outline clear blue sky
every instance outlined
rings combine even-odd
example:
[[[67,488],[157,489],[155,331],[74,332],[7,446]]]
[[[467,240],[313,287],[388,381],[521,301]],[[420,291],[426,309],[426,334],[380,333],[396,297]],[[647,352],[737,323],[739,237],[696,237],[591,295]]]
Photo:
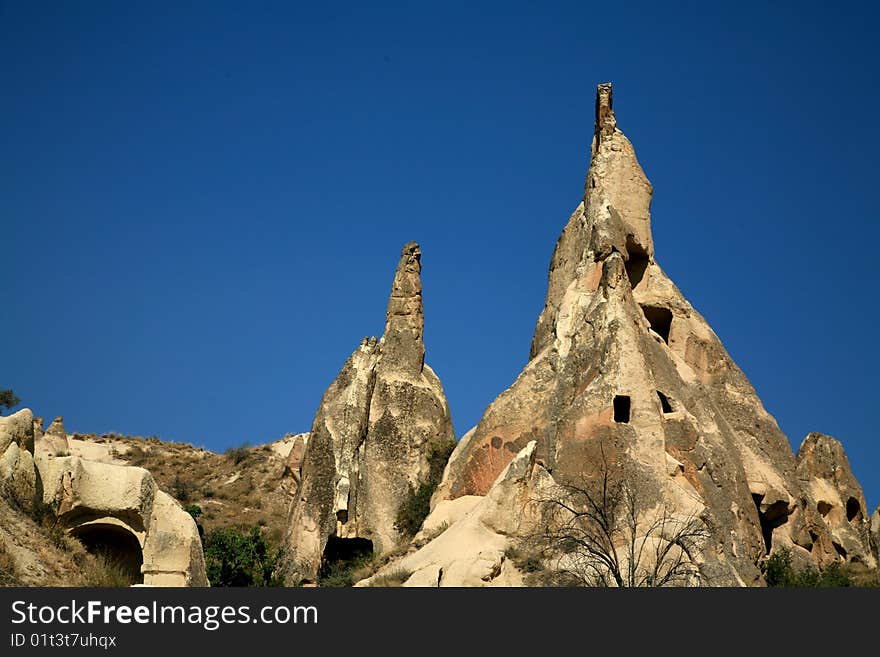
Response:
[[[617,115],[655,188],[653,220],[657,259],[723,340],[795,447],[813,429],[841,439],[872,506],[880,502],[880,439],[877,428],[878,326],[876,248],[880,241],[876,195],[880,140],[875,9],[850,5],[731,3],[723,10],[655,3],[472,3],[352,4],[44,2],[0,2],[2,269],[0,387],[12,387],[38,415],[65,415],[69,430],[154,435],[221,449],[245,441],[262,442],[309,428],[321,395],[363,335],[380,334],[398,249],[411,238],[422,243],[427,355],[445,385],[459,436],[522,369],[546,290],[547,267],[556,239],[582,192],[591,138],[595,84],[613,80]]]

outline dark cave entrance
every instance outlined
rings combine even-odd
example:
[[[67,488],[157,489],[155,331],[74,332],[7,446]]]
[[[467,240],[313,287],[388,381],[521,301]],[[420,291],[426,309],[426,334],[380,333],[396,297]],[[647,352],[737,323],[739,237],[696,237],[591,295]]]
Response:
[[[668,344],[671,330],[671,326],[673,318],[672,312],[666,308],[655,306],[646,306],[640,306],[652,329]]]
[[[752,494],[758,515],[766,552],[769,555],[772,545],[772,534],[773,530],[787,522],[788,516],[788,508],[786,503],[782,501],[775,502],[768,507],[766,511],[761,512],[761,504],[764,494]]]
[[[625,266],[626,272],[632,289],[634,290],[642,280],[649,263],[649,257],[647,251],[634,240],[633,236],[629,235],[626,241],[626,249],[628,257]]]
[[[662,412],[665,414],[669,414],[674,412],[673,407],[668,397],[662,392],[658,390],[657,394],[661,404]]]
[[[72,529],[71,534],[79,540],[89,553],[103,558],[107,563],[107,567],[117,569],[124,580],[131,584],[143,584],[143,576],[141,569],[143,562],[143,554],[139,541],[133,533],[125,528],[115,524],[105,523],[97,523],[83,525]]]
[[[373,542],[363,538],[340,538],[336,536],[330,536],[324,550],[319,576],[319,581],[323,581],[324,585],[335,586],[343,585],[350,586],[354,582],[349,580],[353,571],[365,562],[369,560],[373,553]],[[328,581],[334,580],[335,584]]]
[[[858,521],[862,521],[862,514],[860,502],[854,497],[850,497],[847,501],[846,506],[846,517],[849,522]]]
[[[629,423],[631,410],[631,400],[629,396],[622,395],[614,396],[613,405],[614,421],[618,423]]]

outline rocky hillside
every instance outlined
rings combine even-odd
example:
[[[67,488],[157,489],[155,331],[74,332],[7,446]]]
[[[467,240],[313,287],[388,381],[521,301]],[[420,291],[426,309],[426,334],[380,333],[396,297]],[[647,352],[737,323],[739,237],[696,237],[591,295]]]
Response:
[[[289,454],[297,436],[291,435],[270,443],[255,446],[245,445],[229,449],[223,453],[215,453],[188,443],[166,442],[154,437],[149,438],[111,434],[100,435],[73,433],[68,436],[70,453],[97,461],[145,468],[152,474],[160,488],[170,494],[186,508],[198,507],[202,512],[195,511],[205,532],[222,527],[261,527],[272,545],[281,545],[291,498],[292,479],[284,476]]]

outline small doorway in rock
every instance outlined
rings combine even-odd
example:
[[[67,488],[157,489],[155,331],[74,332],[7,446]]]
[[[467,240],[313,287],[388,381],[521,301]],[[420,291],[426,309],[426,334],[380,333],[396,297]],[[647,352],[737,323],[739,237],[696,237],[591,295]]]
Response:
[[[631,405],[631,400],[629,396],[621,395],[614,396],[613,405],[613,413],[614,421],[618,423],[629,423],[630,419]]]
[[[658,390],[657,393],[661,404],[662,412],[665,414],[669,414],[674,412],[673,406],[670,401],[664,393]]]
[[[141,571],[143,562],[143,552],[138,538],[128,530],[118,525],[109,523],[91,523],[72,528],[71,532],[95,558],[95,572],[108,582],[103,585],[128,586],[143,583],[143,575]]]

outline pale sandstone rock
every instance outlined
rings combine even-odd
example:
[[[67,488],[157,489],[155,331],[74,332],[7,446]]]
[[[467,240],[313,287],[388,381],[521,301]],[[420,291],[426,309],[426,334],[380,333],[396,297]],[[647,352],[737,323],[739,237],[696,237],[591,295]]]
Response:
[[[68,456],[71,454],[70,449],[69,439],[63,424],[63,418],[59,416],[55,418],[45,432],[39,431],[40,435],[35,437],[35,452],[40,454],[44,453],[53,456]],[[40,419],[39,425],[42,426],[42,419]]]
[[[440,380],[424,362],[424,319],[420,280],[421,252],[416,242],[404,245],[394,278],[387,311],[385,331],[381,341],[365,338],[343,367],[323,397],[302,458],[301,483],[291,512],[289,540],[298,573],[308,582],[315,581],[329,537],[369,540],[376,554],[390,550],[402,539],[395,527],[397,512],[410,489],[425,481],[429,471],[428,455],[434,447],[455,440],[448,407]]]
[[[151,474],[143,468],[90,461],[77,456],[57,457],[39,454],[36,461],[43,484],[43,500],[57,510],[58,520],[75,535],[89,529],[125,531],[135,538],[142,552],[144,584],[155,586],[207,586],[207,581],[200,537],[194,520],[176,501],[158,488]]]
[[[0,483],[8,489],[19,503],[28,507],[37,499],[37,485],[33,458],[34,446],[34,421],[32,413],[29,409],[23,409],[11,415],[0,417]]]
[[[511,545],[510,540],[530,527],[535,521],[532,502],[540,498],[553,485],[550,476],[535,459],[536,444],[533,440],[509,463],[484,497],[479,497],[471,509],[435,539],[420,549],[382,568],[372,577],[357,584],[357,586],[371,586],[372,582],[388,573],[404,571],[411,574],[403,586],[522,586],[522,576],[505,555]]]
[[[797,455],[797,471],[802,490],[804,524],[810,540],[806,546],[820,567],[835,562],[857,562],[872,567],[876,566],[875,553],[871,546],[871,523],[862,489],[853,475],[841,443],[832,437],[819,433],[811,433],[803,441]]]

